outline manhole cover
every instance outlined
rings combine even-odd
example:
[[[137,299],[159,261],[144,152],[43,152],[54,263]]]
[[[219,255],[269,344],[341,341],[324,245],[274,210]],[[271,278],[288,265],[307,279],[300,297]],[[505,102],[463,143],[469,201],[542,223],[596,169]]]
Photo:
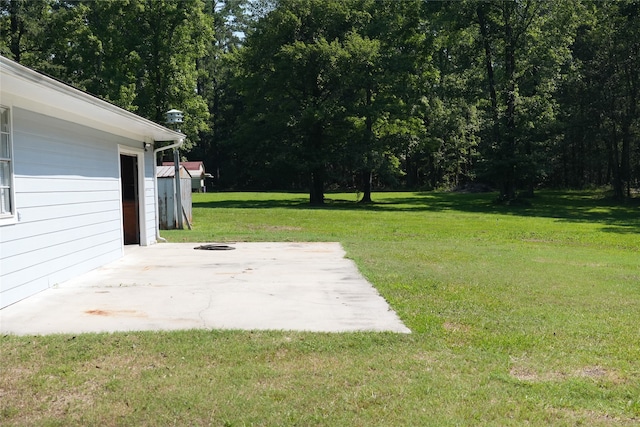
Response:
[[[235,248],[228,245],[218,244],[206,244],[194,248],[194,249],[199,250],[235,250]]]

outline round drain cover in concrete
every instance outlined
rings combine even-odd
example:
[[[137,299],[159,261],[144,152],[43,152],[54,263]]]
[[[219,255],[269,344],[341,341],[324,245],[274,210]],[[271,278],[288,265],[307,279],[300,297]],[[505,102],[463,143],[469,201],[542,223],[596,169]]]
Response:
[[[205,244],[207,245],[202,245],[194,248],[194,249],[199,250],[233,250],[236,248],[227,245],[217,244]]]

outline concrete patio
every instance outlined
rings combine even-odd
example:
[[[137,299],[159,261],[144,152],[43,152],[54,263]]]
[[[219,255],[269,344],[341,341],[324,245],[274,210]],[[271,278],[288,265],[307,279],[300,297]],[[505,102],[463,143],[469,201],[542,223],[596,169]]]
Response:
[[[35,334],[194,329],[291,330],[334,332],[357,331],[387,331],[410,333],[387,303],[364,278],[351,260],[344,258],[345,253],[339,243],[246,243],[228,244],[234,250],[194,250],[198,243],[166,243],[145,247],[129,246],[125,248],[125,256],[116,262],[55,286],[43,292],[0,310],[0,332],[23,335]]]

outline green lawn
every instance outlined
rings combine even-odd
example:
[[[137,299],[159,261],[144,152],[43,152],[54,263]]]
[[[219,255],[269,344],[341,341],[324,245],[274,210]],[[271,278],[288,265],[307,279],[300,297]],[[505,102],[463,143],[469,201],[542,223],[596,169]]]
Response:
[[[409,335],[370,333],[328,334],[273,331],[198,331],[70,335],[27,337],[3,336],[0,342],[0,425],[343,425],[347,426],[488,425],[640,425],[640,205],[614,205],[599,193],[573,192],[542,192],[528,206],[506,207],[492,204],[493,194],[409,193],[374,193],[374,205],[355,204],[356,194],[329,194],[326,208],[309,208],[305,194],[269,193],[223,193],[194,195],[194,230],[162,232],[169,241],[340,241],[364,274],[386,298],[413,333]]]

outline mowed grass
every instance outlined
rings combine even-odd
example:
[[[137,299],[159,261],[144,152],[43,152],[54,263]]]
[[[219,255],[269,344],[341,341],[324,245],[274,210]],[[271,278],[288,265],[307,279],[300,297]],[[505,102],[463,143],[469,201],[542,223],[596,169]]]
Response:
[[[242,241],[338,241],[411,330],[413,334],[367,333],[329,334],[280,331],[194,331],[40,336],[32,337],[3,336],[1,341],[0,416],[1,425],[332,425],[360,426],[431,425],[640,425],[640,205],[614,205],[599,193],[573,192],[545,192],[532,199],[532,206],[505,207],[492,204],[495,194],[377,193],[371,206],[355,204],[356,194],[329,194],[326,208],[310,208],[305,194],[271,193],[223,193],[194,195],[194,230],[162,232],[169,241],[227,242]]]

